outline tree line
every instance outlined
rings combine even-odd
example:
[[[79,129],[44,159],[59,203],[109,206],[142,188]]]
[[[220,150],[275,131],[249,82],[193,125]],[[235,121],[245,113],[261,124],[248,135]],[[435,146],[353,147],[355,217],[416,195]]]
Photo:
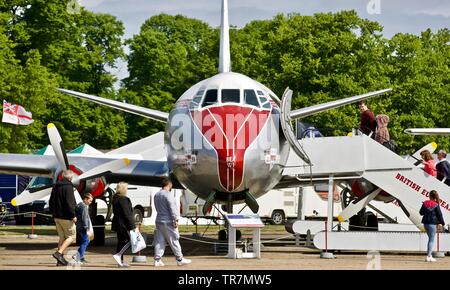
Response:
[[[86,142],[99,149],[112,149],[163,130],[164,124],[111,109],[57,93],[55,88],[62,87],[168,112],[179,96],[192,85],[217,73],[219,44],[219,30],[197,19],[162,14],[151,17],[141,26],[140,33],[123,41],[124,24],[112,15],[91,12],[83,8],[75,14],[67,8],[68,0],[11,0],[0,2],[0,95],[3,99],[20,104],[33,113],[34,123],[28,126],[18,126],[2,123],[0,127],[0,152],[29,152],[47,145],[46,125],[51,122],[56,124],[68,150]],[[399,33],[389,39],[383,36],[383,27],[378,23],[359,17],[355,11],[344,11],[336,13],[320,13],[309,16],[296,14],[278,15],[272,19],[252,21],[242,28],[232,27],[230,32],[232,61],[232,70],[249,76],[264,84],[280,96],[287,86],[294,90],[293,109],[333,100],[374,90],[392,87],[393,93],[369,100],[368,105],[375,114],[388,114],[391,120],[389,127],[392,138],[396,140],[402,154],[411,153],[430,141],[436,141],[440,147],[450,150],[450,142],[448,137],[406,135],[403,130],[409,127],[450,127],[450,31],[445,27],[434,33],[429,29],[418,35]],[[313,124],[328,136],[344,135],[359,124],[359,112],[356,106],[351,105],[309,117],[303,120]],[[129,76],[120,81],[120,89],[115,89],[114,84],[117,80],[111,72],[121,58],[128,63]],[[124,54],[124,46],[129,46],[130,54]]]

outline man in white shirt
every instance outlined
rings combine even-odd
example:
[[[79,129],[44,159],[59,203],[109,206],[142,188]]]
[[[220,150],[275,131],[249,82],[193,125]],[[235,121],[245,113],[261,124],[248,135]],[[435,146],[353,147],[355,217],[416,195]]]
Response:
[[[166,243],[167,242],[171,248],[177,260],[177,265],[181,266],[192,263],[190,259],[184,259],[179,241],[180,236],[178,230],[178,221],[180,217],[179,211],[173,193],[171,193],[172,183],[169,179],[164,179],[162,185],[162,189],[154,195],[154,199],[155,207],[157,212],[156,223],[156,231],[154,239],[155,248],[154,265],[156,267],[165,266],[161,259],[164,254]]]

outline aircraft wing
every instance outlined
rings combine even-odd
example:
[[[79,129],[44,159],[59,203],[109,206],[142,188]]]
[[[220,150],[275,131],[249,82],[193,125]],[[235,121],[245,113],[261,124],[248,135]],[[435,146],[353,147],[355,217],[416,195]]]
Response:
[[[127,166],[117,171],[108,173],[104,175],[105,178],[108,183],[116,183],[124,181],[134,185],[138,185],[156,187],[160,187],[162,179],[169,177],[170,173],[167,161],[143,160],[130,159],[130,164]],[[79,156],[73,156],[72,159],[69,155],[69,162],[75,165],[79,164],[79,168],[84,171],[90,170],[91,169],[120,158],[111,158],[113,157],[102,158]],[[173,176],[170,176],[173,184],[173,187],[177,189],[185,189],[176,180]]]
[[[42,155],[22,154],[0,154],[0,173],[23,175],[30,176],[39,176],[52,177],[54,174],[58,166],[58,162],[55,156]]]
[[[58,91],[65,94],[77,97],[78,98],[88,100],[92,102],[107,106],[124,111],[130,113],[142,116],[148,118],[163,122],[167,122],[169,114],[168,113],[155,110],[134,105],[113,100],[91,95],[69,90],[59,88]]]
[[[143,159],[150,160],[155,160],[164,161],[167,159],[166,154],[164,143],[164,132],[159,132],[152,135],[121,147],[108,152],[105,154],[109,156],[118,155],[126,155],[137,154],[141,155]]]
[[[129,165],[115,172],[107,172],[103,175],[109,183],[116,183],[122,181],[128,182],[132,184],[150,186],[155,186],[159,187],[163,178],[169,177],[169,169],[166,161],[158,161],[130,159]],[[52,176],[61,169],[55,156],[49,155],[15,154],[0,154],[0,173],[36,176],[54,177]],[[107,157],[98,157],[74,155],[67,154],[69,163],[80,169],[83,173],[112,161],[123,158]],[[174,188],[183,188],[178,182],[173,181]]]
[[[450,128],[410,128],[404,130],[405,133],[415,135],[450,135]]]
[[[291,119],[294,119],[306,117],[322,112],[349,104],[357,102],[373,97],[384,94],[391,91],[393,89],[385,89],[360,95],[358,95],[346,98],[312,106],[299,109],[291,111],[290,116]]]

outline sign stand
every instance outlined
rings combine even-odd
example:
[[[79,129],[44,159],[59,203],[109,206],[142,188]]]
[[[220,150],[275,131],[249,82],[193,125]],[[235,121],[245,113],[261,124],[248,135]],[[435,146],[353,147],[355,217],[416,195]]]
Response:
[[[37,239],[38,235],[37,237],[37,234],[34,233],[34,218],[36,214],[35,215],[34,211],[31,212],[32,226],[32,233],[28,235],[28,239]]]
[[[226,214],[225,217],[228,223],[228,258],[234,259],[241,258],[256,258],[260,259],[261,257],[260,248],[261,250],[261,241],[260,237],[261,229],[264,225],[258,215],[254,214]],[[252,238],[253,252],[244,252],[236,247],[236,230],[239,228],[251,228],[253,233]]]

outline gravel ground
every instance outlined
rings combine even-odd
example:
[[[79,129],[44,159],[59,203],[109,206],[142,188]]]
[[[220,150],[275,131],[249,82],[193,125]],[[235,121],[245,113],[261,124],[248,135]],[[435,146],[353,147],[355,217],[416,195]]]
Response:
[[[366,253],[335,253],[335,260],[320,259],[318,250],[304,247],[286,246],[264,246],[262,250],[261,259],[228,259],[225,253],[215,253],[213,244],[182,239],[181,243],[185,257],[192,259],[193,263],[182,268],[188,270],[223,270],[236,270],[243,269],[266,270],[270,269],[281,270],[326,269],[338,270],[349,269],[361,270],[373,267],[384,269],[450,269],[450,257],[446,256],[433,263],[424,262],[425,254],[408,254],[382,253],[377,257],[368,257]],[[54,259],[51,255],[55,250],[58,238],[54,236],[40,236],[33,240],[27,239],[27,235],[2,235],[0,239],[0,270],[33,269],[58,270],[65,269],[67,267],[57,267]],[[112,258],[115,247],[115,237],[107,236],[105,246],[89,246],[86,255],[89,264],[81,266],[82,269],[90,270],[101,269],[119,269]],[[125,261],[130,263],[130,269],[148,270],[179,269],[168,246],[163,260],[167,267],[157,268],[152,266],[153,249],[150,245],[141,254],[147,256],[147,263],[131,263],[132,256],[129,252],[125,257]],[[75,252],[77,247],[73,246],[68,250]],[[191,238],[191,235],[184,235],[183,238]],[[153,237],[149,236],[150,242]]]

